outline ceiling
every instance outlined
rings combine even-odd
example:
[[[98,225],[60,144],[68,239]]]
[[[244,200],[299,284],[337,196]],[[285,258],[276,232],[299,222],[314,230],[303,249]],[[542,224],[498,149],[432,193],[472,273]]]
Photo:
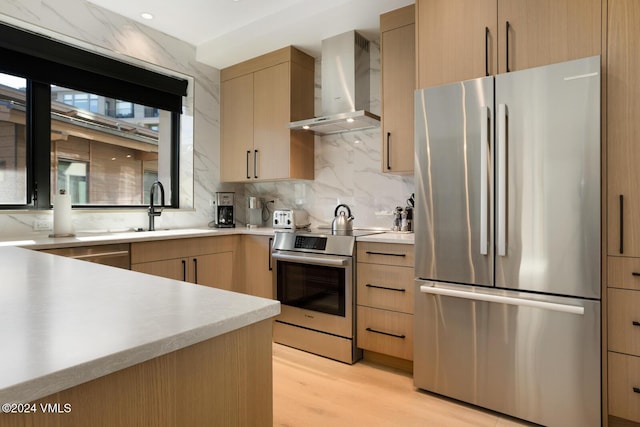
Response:
[[[315,57],[320,57],[320,43],[323,39],[355,29],[371,40],[378,40],[379,14],[414,3],[414,0],[189,0],[169,1],[147,0],[88,0],[89,2],[158,30],[195,46],[197,60],[217,68],[222,68],[288,45],[293,45]],[[140,16],[144,12],[152,13],[153,19],[148,21]]]

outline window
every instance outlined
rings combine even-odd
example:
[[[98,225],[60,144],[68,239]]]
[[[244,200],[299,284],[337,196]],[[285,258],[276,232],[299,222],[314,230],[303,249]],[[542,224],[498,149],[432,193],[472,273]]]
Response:
[[[0,23],[0,113],[0,207],[31,207],[48,210],[53,195],[63,188],[71,195],[74,206],[139,206],[145,204],[148,180],[160,178],[165,187],[167,204],[178,207],[178,196],[180,115],[182,111],[182,99],[186,94],[186,80],[160,74],[5,25]]]
[[[97,113],[99,105],[98,102],[98,96],[93,94],[83,93],[62,93],[62,102],[68,105],[70,105],[82,110],[93,112]],[[57,88],[54,86],[52,89],[52,94],[55,94]]]
[[[26,108],[26,101],[25,97],[27,84],[26,79],[6,74],[0,73],[0,205],[24,205],[27,201],[27,173],[26,169],[27,157],[26,132],[25,127],[21,124],[24,120]]]
[[[116,100],[116,113],[115,118],[133,118],[134,114],[133,103],[124,101]]]

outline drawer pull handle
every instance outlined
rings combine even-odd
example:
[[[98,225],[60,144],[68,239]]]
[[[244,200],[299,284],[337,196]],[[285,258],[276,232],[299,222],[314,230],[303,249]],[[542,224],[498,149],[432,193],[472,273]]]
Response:
[[[638,277],[639,275],[640,277],[640,272],[632,272],[632,276]]]
[[[640,326],[640,322],[638,321],[632,321],[632,325],[635,326]]]
[[[388,290],[400,292],[405,292],[406,290],[401,288],[397,288],[387,287],[376,285],[370,284],[366,284],[366,287],[378,289]]]
[[[390,253],[380,252],[370,251],[366,251],[367,254],[372,255],[378,255],[391,256],[404,257],[407,255],[405,254]]]
[[[635,393],[639,393],[640,395],[640,388],[638,387],[633,387],[633,392]]]
[[[406,336],[403,334],[401,335],[385,332],[373,329],[369,327],[367,327],[366,330],[367,331],[380,334],[389,336],[397,338],[404,339]]]

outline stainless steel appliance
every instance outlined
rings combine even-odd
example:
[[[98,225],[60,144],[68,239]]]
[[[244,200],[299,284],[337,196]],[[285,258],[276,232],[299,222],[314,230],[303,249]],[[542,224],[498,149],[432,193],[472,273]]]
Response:
[[[214,215],[215,213],[214,224],[216,228],[231,228],[235,227],[234,206],[234,192],[216,192],[215,205]]]
[[[276,319],[273,330],[274,341],[283,344],[350,364],[362,358],[362,351],[356,348],[355,331],[355,240],[357,235],[370,234],[374,232],[360,231],[337,235],[328,230],[311,231],[293,232],[280,231],[275,233],[272,256],[275,262],[276,276],[276,295],[281,304],[281,313]]]
[[[593,57],[416,91],[415,99],[416,127],[416,205],[414,213],[416,264],[414,382],[417,387],[547,426],[600,426],[600,77],[600,57]]]
[[[257,197],[248,197],[247,202],[247,227],[251,228],[255,228],[263,226],[263,211],[264,199]]]
[[[274,211],[273,216],[272,227],[275,229],[294,229],[307,228],[310,226],[308,213],[304,210],[292,209],[278,209]]]

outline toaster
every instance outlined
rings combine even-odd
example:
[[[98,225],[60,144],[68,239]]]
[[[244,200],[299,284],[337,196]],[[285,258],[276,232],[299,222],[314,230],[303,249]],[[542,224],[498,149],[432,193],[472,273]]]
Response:
[[[303,228],[309,226],[308,217],[308,213],[302,210],[278,209],[273,211],[273,229],[290,229]]]

